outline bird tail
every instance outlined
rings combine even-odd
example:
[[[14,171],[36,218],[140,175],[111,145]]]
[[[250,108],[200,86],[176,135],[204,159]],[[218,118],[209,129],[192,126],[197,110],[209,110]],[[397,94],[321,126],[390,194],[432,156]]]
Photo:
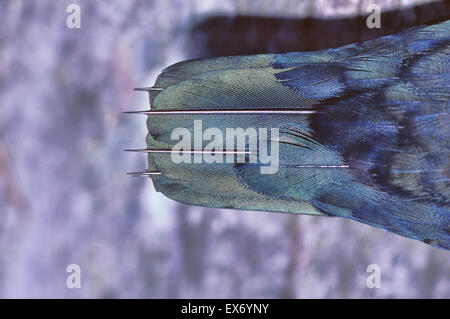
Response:
[[[398,34],[340,48],[313,52],[226,57],[185,61],[171,66],[163,71],[152,88],[145,89],[150,93],[151,110],[144,112],[148,117],[147,152],[150,175],[157,189],[172,199],[189,204],[213,207],[346,217],[442,248],[450,249],[450,117],[448,112],[450,92],[450,20],[437,25],[413,28]]]

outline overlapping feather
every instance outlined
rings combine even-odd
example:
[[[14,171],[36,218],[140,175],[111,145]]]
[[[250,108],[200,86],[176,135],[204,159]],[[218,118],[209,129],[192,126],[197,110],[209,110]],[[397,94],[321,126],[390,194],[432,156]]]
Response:
[[[280,128],[280,166],[277,174],[260,174],[258,163],[174,163],[168,153],[149,153],[149,171],[158,171],[162,174],[151,176],[157,189],[169,197],[185,203],[202,206],[347,217],[443,248],[450,249],[450,120],[449,111],[450,83],[450,21],[440,24],[410,29],[401,33],[366,42],[324,51],[214,58],[186,61],[171,66],[162,72],[154,85],[162,90],[151,97],[152,110],[277,110],[290,109],[315,111],[307,114],[149,114],[147,144],[149,149],[171,149],[176,142],[170,138],[174,128],[184,127],[193,132],[194,120],[202,120],[203,128]]]

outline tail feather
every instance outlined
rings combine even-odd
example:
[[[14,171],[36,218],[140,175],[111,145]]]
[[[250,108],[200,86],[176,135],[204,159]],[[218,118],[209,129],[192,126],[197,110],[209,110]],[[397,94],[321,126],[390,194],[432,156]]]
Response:
[[[450,20],[440,24],[410,29],[398,34],[330,50],[193,60],[178,63],[165,69],[158,78],[154,86],[164,89],[152,98],[152,110],[310,110],[314,112],[302,114],[254,114],[149,114],[147,144],[150,149],[172,149],[178,142],[173,135],[175,128],[182,128],[193,137],[197,132],[196,122],[201,120],[203,137],[200,143],[190,145],[192,149],[218,149],[219,133],[231,128],[242,128],[234,137],[244,139],[243,151],[256,147],[248,140],[253,128],[278,128],[279,135],[257,136],[259,142],[279,142],[279,164],[275,174],[261,174],[261,167],[267,164],[259,152],[255,161],[250,163],[248,153],[242,161],[225,162],[226,154],[215,154],[213,163],[195,160],[199,155],[189,155],[192,161],[176,164],[169,153],[149,153],[149,171],[160,171],[161,175],[150,175],[157,189],[173,199],[193,205],[344,217],[362,222],[442,248],[450,249],[450,117],[449,113],[450,79]]]

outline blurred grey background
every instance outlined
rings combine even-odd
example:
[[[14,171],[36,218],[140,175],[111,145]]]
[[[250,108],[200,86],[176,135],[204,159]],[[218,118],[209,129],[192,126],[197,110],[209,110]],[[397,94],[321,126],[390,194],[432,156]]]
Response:
[[[219,33],[214,33],[216,25],[225,37],[233,30],[233,17],[296,19],[301,22],[338,20],[367,15],[365,11],[369,3],[381,4],[383,11],[402,9],[397,17],[381,21],[394,30],[440,14],[448,5],[427,7],[431,1],[407,0],[325,0],[315,1],[301,0],[253,1],[239,0],[191,1],[175,0],[134,1],[104,0],[98,1],[0,0],[0,297],[7,298],[308,298],[450,298],[450,253],[433,247],[355,222],[342,219],[257,212],[206,209],[178,204],[155,192],[150,179],[127,177],[126,172],[146,169],[145,155],[125,153],[121,149],[145,147],[145,117],[122,115],[123,111],[146,108],[149,98],[143,93],[133,92],[131,88],[151,85],[164,67],[187,58],[261,51],[276,52],[281,43],[255,42],[245,26],[237,31],[247,37],[225,39],[223,45],[211,42]],[[66,267],[70,264],[81,265],[82,286],[79,290],[66,288]],[[369,38],[378,34],[355,30],[355,25],[346,23],[340,29],[333,28],[336,36],[348,34],[348,40]],[[68,29],[66,8],[71,2],[81,6],[81,29]],[[381,289],[368,289],[366,266],[377,263],[381,268]],[[322,39],[318,47],[337,44]],[[225,23],[207,19],[226,16]],[[300,33],[311,34],[308,29],[298,29]],[[313,38],[321,39],[320,31]]]

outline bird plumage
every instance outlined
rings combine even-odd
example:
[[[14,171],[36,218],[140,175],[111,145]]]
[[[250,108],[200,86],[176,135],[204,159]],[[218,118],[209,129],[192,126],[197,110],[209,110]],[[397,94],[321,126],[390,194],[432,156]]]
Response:
[[[259,154],[257,162],[211,163],[174,163],[170,153],[148,153],[149,171],[161,172],[151,176],[156,188],[170,198],[184,203],[212,207],[346,217],[442,248],[450,249],[450,117],[448,113],[450,92],[450,21],[435,25],[418,27],[370,41],[322,51],[226,57],[186,61],[170,66],[161,73],[150,96],[153,111],[183,110],[310,110],[305,114],[232,114],[149,114],[147,122],[148,129],[147,144],[149,149],[169,150],[175,145],[172,134],[175,128],[185,128],[195,135],[194,120],[201,120],[204,128],[244,128],[279,128],[279,168],[275,174],[262,174]],[[199,147],[204,148],[209,142],[204,140]],[[269,142],[274,136],[270,133],[266,138]],[[258,135],[258,143],[265,139]]]

